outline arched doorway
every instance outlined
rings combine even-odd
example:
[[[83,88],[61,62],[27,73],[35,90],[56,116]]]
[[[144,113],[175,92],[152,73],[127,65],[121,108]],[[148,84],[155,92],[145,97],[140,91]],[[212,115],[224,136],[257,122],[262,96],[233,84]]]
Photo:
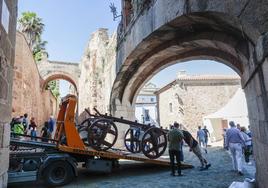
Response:
[[[55,73],[53,74],[49,74],[42,82],[42,91],[49,90],[51,91],[52,95],[56,98],[57,102],[56,104],[53,104],[53,113],[57,118],[57,116],[59,109],[59,105],[61,101],[62,98],[70,94],[76,96],[78,101],[78,94],[77,85],[76,81],[74,81],[70,75],[64,74]],[[78,102],[77,103],[77,110],[78,108]]]
[[[73,86],[78,96],[78,92],[77,88],[78,84],[76,80],[73,79],[71,75],[66,74],[62,73],[52,73],[43,78],[44,79],[42,83],[42,90],[44,90],[49,82],[53,80],[64,80],[70,82]]]
[[[130,119],[134,117],[134,102],[137,94],[147,81],[154,75],[162,69],[174,63],[174,61],[179,61],[183,62],[188,60],[203,59],[215,60],[224,64],[232,68],[241,77],[242,83],[242,87],[245,91],[248,105],[250,123],[253,129],[255,148],[255,157],[258,158],[257,163],[257,174],[267,174],[261,167],[265,161],[262,156],[268,155],[268,151],[263,149],[268,146],[266,141],[264,145],[263,137],[267,137],[268,132],[264,130],[267,126],[268,110],[267,106],[268,102],[266,85],[267,81],[264,76],[265,72],[263,72],[264,67],[262,64],[266,60],[257,60],[256,49],[256,45],[259,33],[249,26],[244,27],[238,19],[225,14],[212,12],[204,12],[202,13],[193,13],[178,17],[155,30],[137,43],[135,48],[126,53],[127,42],[118,53],[118,73],[112,89],[110,104],[111,104],[111,112],[115,115],[123,116]],[[261,182],[265,182],[261,175],[257,175]]]

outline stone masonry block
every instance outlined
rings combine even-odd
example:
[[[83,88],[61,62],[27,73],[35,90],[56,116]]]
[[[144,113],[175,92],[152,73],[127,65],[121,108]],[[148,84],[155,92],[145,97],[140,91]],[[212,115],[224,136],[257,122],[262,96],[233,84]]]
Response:
[[[257,40],[256,50],[256,54],[257,60],[258,62],[262,62],[264,59],[264,58],[268,56],[268,32],[259,37],[258,42]]]
[[[259,121],[258,120],[254,120],[250,119],[251,129],[253,136],[254,134],[254,139],[256,139],[256,140],[260,138],[259,129]]]
[[[267,93],[268,91],[268,58],[266,58],[264,63],[263,63],[262,67],[264,78],[264,82]]]
[[[254,80],[255,91],[254,89],[255,93],[256,91],[257,96],[260,96],[262,93],[261,89],[261,85],[258,73],[256,73],[256,74],[253,80]]]
[[[268,178],[267,180],[268,172],[268,166],[266,165],[265,165],[267,161],[268,151],[268,144],[262,143],[262,142],[258,140],[258,141],[254,143],[254,157],[256,161],[257,172],[256,177],[257,175],[257,181],[258,187],[263,188],[267,188],[268,184]]]
[[[259,118],[258,105],[257,101],[257,97],[256,97],[254,98],[253,98],[249,100],[247,100],[247,103],[249,107],[248,110],[248,114],[250,119],[254,119],[255,120]]]
[[[266,105],[268,104],[264,104],[263,101],[263,97],[264,97],[266,96],[262,95],[258,97],[257,98],[258,112],[258,116],[259,118],[258,119],[263,121],[264,119],[265,121],[265,114],[264,109],[265,111],[264,105]]]
[[[10,125],[8,123],[4,123],[0,122],[0,148],[7,147],[9,146],[10,132]]]
[[[9,123],[5,123],[7,124],[4,124],[3,129],[2,144],[1,148],[2,147],[5,148],[9,147],[10,137],[10,127]]]
[[[0,176],[1,176],[6,172],[7,172],[9,164],[9,148],[0,148]]]
[[[4,134],[4,128],[3,124],[0,123],[0,147],[2,147]]]
[[[268,135],[267,137],[268,133],[268,121],[260,121],[259,129],[259,133],[261,142],[268,145]]]
[[[8,173],[7,172],[3,173],[0,177],[0,187],[2,188],[6,188],[7,186],[8,177]]]

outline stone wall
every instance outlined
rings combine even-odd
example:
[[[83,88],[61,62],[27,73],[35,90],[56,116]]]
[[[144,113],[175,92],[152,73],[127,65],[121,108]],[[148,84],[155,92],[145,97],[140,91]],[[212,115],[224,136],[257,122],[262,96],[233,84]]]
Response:
[[[235,77],[229,79],[223,80],[225,79],[199,79],[195,80],[193,76],[191,80],[178,80],[164,88],[158,92],[159,109],[160,121],[160,125],[165,128],[169,128],[169,125],[174,123],[176,121],[183,124],[190,132],[195,133],[197,130],[198,126],[202,126],[203,122],[203,117],[210,114],[215,112],[224,106],[230,100],[237,90],[237,89],[241,87],[239,77],[235,78]],[[170,104],[172,104],[172,112],[170,112]]]
[[[268,164],[267,160],[268,152],[268,31],[262,35],[260,37],[255,48],[255,54],[256,59],[252,58],[250,62],[246,66],[246,72],[250,75],[248,79],[245,83],[245,90],[248,106],[248,110],[253,137],[253,142],[254,158],[256,161],[256,165],[257,169],[256,173],[257,185],[258,188],[268,188],[268,178],[267,180],[268,172]]]
[[[40,127],[43,126],[44,122],[48,120],[48,119],[51,114],[55,117],[57,112],[58,105],[56,99],[49,90],[43,90],[41,87],[42,79],[39,74],[37,66],[33,58],[32,53],[27,43],[23,34],[17,31],[16,38],[16,51],[14,67],[13,84],[13,91],[12,95],[13,99],[12,104],[12,117],[23,115],[23,114],[28,112],[29,118],[35,117],[37,125]]]
[[[16,29],[17,9],[17,0],[0,0],[0,187],[3,188],[7,186],[7,177],[8,179],[7,173],[9,162],[9,142],[10,134],[9,123],[11,116],[12,91],[12,83],[13,67],[14,61]]]
[[[80,65],[81,74],[79,80],[79,114],[83,112],[85,108],[89,108],[92,110],[93,107],[97,107],[100,112],[104,113],[109,111],[109,104],[110,96],[112,85],[116,75],[115,73],[116,43],[116,35],[109,37],[107,29],[100,29],[93,33],[86,48],[83,56]]]

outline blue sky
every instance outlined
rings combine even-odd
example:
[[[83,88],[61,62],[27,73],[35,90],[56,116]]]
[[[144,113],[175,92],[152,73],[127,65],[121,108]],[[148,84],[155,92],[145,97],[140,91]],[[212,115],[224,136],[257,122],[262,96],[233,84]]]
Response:
[[[41,17],[45,25],[45,29],[42,39],[48,41],[47,48],[50,60],[58,60],[74,62],[79,62],[81,58],[91,33],[95,31],[99,28],[108,28],[110,33],[116,31],[117,25],[119,20],[113,22],[113,17],[109,7],[111,2],[115,4],[118,8],[119,14],[121,9],[120,6],[121,0],[19,0],[18,17],[20,17],[21,13],[27,11],[31,11],[36,12],[39,17]]]
[[[176,78],[178,71],[183,70],[185,70],[187,74],[191,75],[212,74],[217,74],[232,75],[236,74],[237,75],[235,71],[229,67],[221,63],[215,61],[207,60],[195,60],[193,61],[189,61],[181,63],[178,63],[168,67],[161,71],[157,74],[150,80],[152,83],[156,83],[158,87],[161,87],[171,82]]]
[[[108,28],[111,35],[116,30],[119,20],[113,21],[113,17],[109,7],[110,3],[114,3],[118,9],[118,13],[120,14],[121,8],[121,0],[19,0],[18,17],[20,17],[22,12],[29,11],[35,12],[43,21],[45,28],[42,39],[48,41],[47,50],[49,54],[49,59],[54,60],[79,63],[91,34],[99,28]],[[61,80],[60,83],[60,88],[61,96],[68,94],[69,83]]]
[[[113,17],[109,7],[110,3],[114,3],[117,8],[118,6],[118,13],[120,13],[121,7],[121,0],[19,0],[18,17],[20,17],[21,13],[27,11],[31,11],[36,12],[38,16],[42,18],[45,28],[42,39],[48,41],[47,50],[49,54],[49,59],[60,61],[75,62],[79,63],[91,34],[99,28],[108,28],[110,34],[116,30],[119,20],[113,22]],[[185,70],[189,74],[236,74],[233,70],[225,65],[209,61],[194,61],[190,62],[176,64],[165,69],[155,76],[151,81],[155,83],[160,87],[174,80],[179,70]],[[68,91],[68,83],[65,81],[60,81],[60,89],[62,96],[66,95]]]

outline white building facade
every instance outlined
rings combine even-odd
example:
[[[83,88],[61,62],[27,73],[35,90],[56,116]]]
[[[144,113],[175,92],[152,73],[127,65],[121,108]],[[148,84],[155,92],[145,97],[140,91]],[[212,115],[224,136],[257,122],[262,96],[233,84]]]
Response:
[[[236,75],[187,75],[184,73],[178,75],[177,79],[158,90],[156,93],[158,104],[157,103],[159,116],[158,120],[161,127],[169,129],[171,125],[175,122],[182,123],[187,130],[194,134],[196,133],[198,126],[203,126],[203,117],[204,117],[217,111],[227,104],[229,100],[233,97],[238,89],[241,88],[240,82],[240,78]],[[220,126],[218,130],[223,130]]]
[[[156,95],[153,93],[158,90],[158,89],[155,84],[149,83],[147,84],[146,84],[137,97],[135,107],[135,116],[137,121],[141,123],[148,124],[152,124],[158,126],[157,119],[158,115],[157,114],[157,104]]]

